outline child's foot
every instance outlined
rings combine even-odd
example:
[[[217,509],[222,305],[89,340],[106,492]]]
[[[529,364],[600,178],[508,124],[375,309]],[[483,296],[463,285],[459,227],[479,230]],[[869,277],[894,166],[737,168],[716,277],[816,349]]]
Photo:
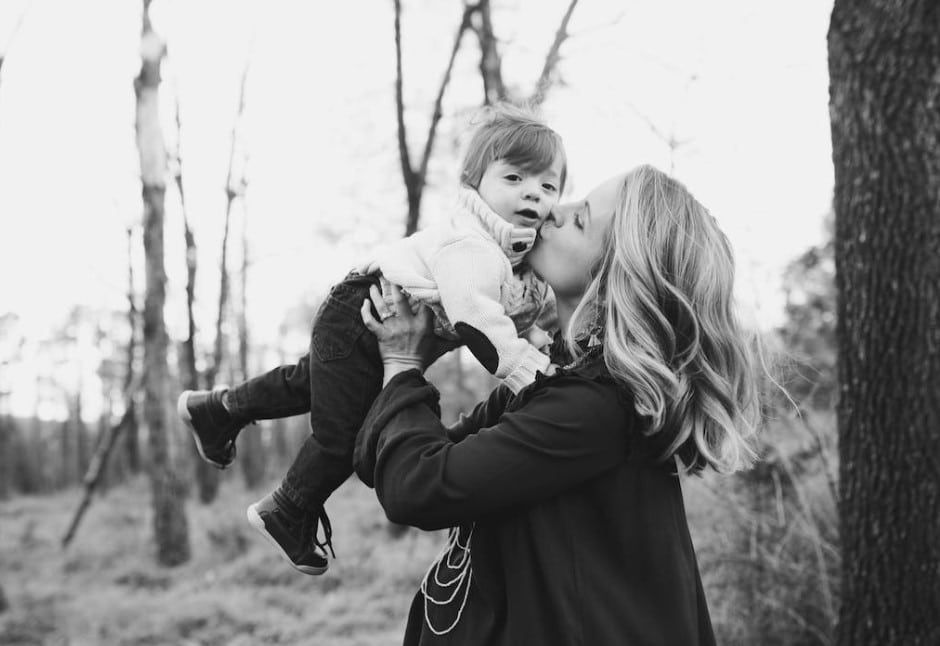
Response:
[[[329,545],[330,533],[329,521],[324,512],[319,515],[323,520],[326,537],[324,544],[318,543],[316,534],[318,519],[317,515],[301,511],[296,515],[291,513],[285,508],[289,505],[279,505],[273,492],[247,508],[247,516],[249,521],[267,540],[273,544],[295,569],[307,575],[321,575],[329,568],[324,545]]]
[[[182,393],[178,400],[177,411],[180,418],[190,430],[195,441],[199,455],[208,463],[220,469],[225,469],[232,463],[236,455],[235,440],[239,431],[251,422],[235,417],[228,412],[222,402],[224,390],[202,391],[187,390]]]

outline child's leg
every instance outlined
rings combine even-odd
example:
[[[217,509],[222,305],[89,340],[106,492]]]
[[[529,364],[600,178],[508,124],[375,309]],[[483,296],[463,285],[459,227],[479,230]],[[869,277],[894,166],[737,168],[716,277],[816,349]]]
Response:
[[[298,415],[309,412],[311,402],[310,389],[309,354],[302,356],[294,365],[283,365],[257,377],[245,381],[230,389],[225,397],[225,405],[233,415],[250,420],[276,419]]]
[[[351,275],[333,289],[317,316],[312,337],[309,364],[311,434],[302,446],[278,489],[250,507],[247,514],[251,523],[289,559],[295,568],[307,574],[319,574],[326,570],[326,560],[310,532],[310,518],[322,518],[324,500],[352,474],[352,454],[356,435],[369,408],[381,389],[383,369],[375,337],[362,324],[359,308],[368,295],[369,285],[378,283],[375,277]]]
[[[305,442],[279,488],[296,504],[307,510],[317,510],[330,494],[349,477],[352,471],[352,456],[355,439],[368,410],[382,388],[383,368],[375,336],[367,331],[361,320],[360,309],[363,300],[369,298],[368,287],[379,282],[375,276],[351,275],[334,287],[315,324],[309,357],[311,434]]]
[[[212,391],[184,391],[178,399],[177,408],[180,418],[192,433],[198,452],[203,459],[217,468],[227,468],[235,459],[235,442],[240,431],[253,420],[280,418],[308,412],[310,408],[309,358],[306,354],[297,364],[281,366],[263,375],[248,380],[231,389]]]

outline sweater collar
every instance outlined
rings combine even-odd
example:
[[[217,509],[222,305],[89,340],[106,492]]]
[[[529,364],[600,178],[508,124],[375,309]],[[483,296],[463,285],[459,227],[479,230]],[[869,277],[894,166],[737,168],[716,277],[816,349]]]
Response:
[[[517,266],[532,247],[535,241],[537,233],[536,229],[528,227],[517,227],[503,219],[487,205],[476,190],[461,186],[457,196],[457,208],[455,212],[455,224],[466,226],[472,224],[480,227],[495,240],[509,260],[513,267]]]

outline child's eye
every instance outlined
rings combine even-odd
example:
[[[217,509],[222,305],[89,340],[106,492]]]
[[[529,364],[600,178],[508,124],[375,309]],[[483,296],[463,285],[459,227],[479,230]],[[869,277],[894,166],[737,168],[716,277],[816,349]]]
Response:
[[[514,173],[510,173],[505,176],[505,180],[506,179],[510,181],[519,181],[522,179],[520,175]]]
[[[546,183],[542,185],[543,189],[550,192],[554,192],[557,191],[557,187],[554,185],[550,183]]]

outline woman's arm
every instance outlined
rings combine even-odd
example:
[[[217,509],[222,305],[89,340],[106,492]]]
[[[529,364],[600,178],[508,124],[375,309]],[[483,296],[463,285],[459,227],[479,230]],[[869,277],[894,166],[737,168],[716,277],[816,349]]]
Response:
[[[428,529],[447,527],[548,499],[591,479],[624,461],[627,450],[630,418],[611,385],[572,375],[562,375],[536,386],[519,408],[504,413],[497,423],[453,442],[439,420],[438,393],[416,370],[396,375],[377,399],[365,422],[356,447],[356,470],[364,481],[374,483],[379,500],[391,520]]]
[[[469,413],[461,414],[458,420],[445,429],[449,439],[454,442],[459,442],[468,435],[476,433],[482,428],[495,425],[513,396],[508,386],[501,384],[491,392],[487,399],[477,404]]]

